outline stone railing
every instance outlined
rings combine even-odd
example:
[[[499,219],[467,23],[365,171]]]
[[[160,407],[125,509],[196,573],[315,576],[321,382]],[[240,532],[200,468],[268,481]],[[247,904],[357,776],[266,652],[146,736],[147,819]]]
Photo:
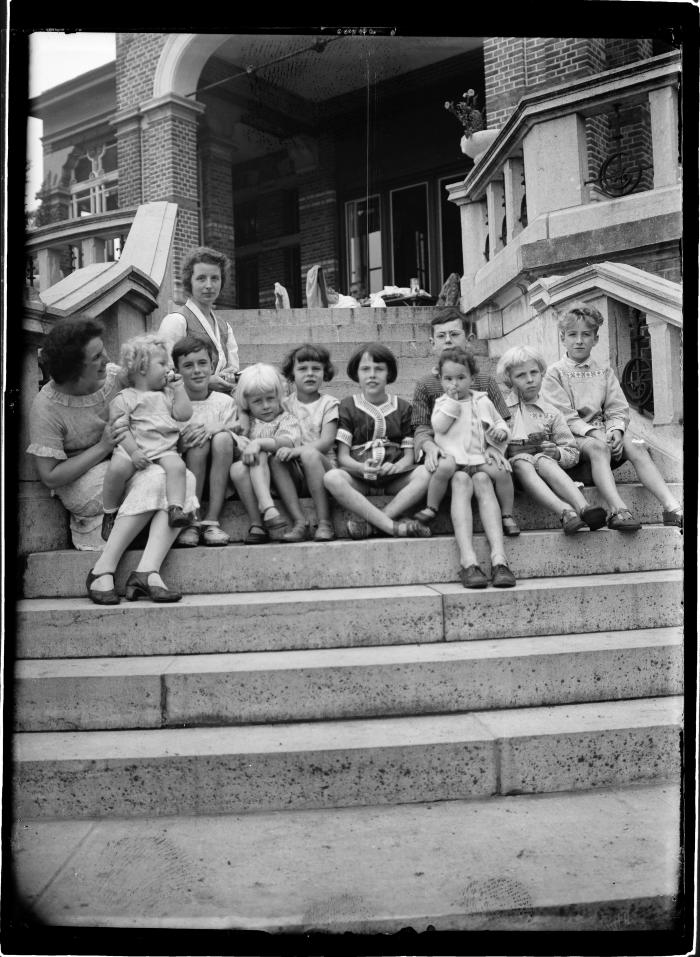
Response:
[[[679,238],[681,218],[678,118],[679,53],[670,53],[531,94],[521,100],[510,118],[464,180],[448,187],[449,198],[460,207],[463,248],[462,308],[466,311],[494,301],[503,306],[504,291],[526,286],[533,278],[550,270],[595,259],[613,258],[616,252],[649,244]],[[598,168],[589,170],[587,124],[592,118],[648,104],[654,188],[609,199],[593,181]],[[628,161],[631,166],[640,160],[632,153]]]
[[[27,270],[32,284],[40,293],[53,286],[72,271],[97,263],[117,261],[123,249],[136,213],[136,208],[91,214],[39,227],[28,232],[26,243],[26,254],[31,263]]]

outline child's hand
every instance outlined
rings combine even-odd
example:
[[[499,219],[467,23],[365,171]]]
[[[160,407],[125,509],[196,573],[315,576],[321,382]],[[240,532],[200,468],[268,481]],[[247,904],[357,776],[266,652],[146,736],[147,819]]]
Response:
[[[299,458],[301,453],[301,448],[280,447],[276,453],[276,457],[279,461],[284,462]]]
[[[128,431],[128,425],[124,422],[107,423],[103,431],[102,442],[111,450],[122,440]]]
[[[504,429],[493,426],[490,426],[485,433],[490,440],[497,443],[503,442],[508,437],[508,433]]]
[[[488,447],[485,452],[486,465],[487,464],[496,466],[499,470],[504,470],[512,473],[512,467],[503,454],[499,450],[492,447]]]
[[[606,440],[611,449],[612,456],[616,458],[622,453],[623,445],[623,433],[619,430],[615,429],[607,433]]]
[[[540,443],[539,451],[555,460],[559,460],[561,457],[561,453],[559,447],[554,443],[548,440],[545,440]]]
[[[183,442],[183,446],[186,450],[190,448],[202,446],[206,443],[209,437],[208,433],[204,425],[201,423],[188,422],[181,430],[181,437]]]
[[[146,468],[151,464],[144,452],[137,448],[131,455],[131,459],[136,469],[140,470]]]
[[[370,459],[364,462],[363,478],[367,481],[375,481],[380,473],[380,465]]]
[[[246,450],[251,441],[247,436],[243,435],[237,435],[236,442],[238,449],[242,452]]]
[[[261,450],[259,442],[256,440],[250,440],[244,452],[242,458],[245,465],[253,465],[258,464],[259,458],[259,454]]]
[[[391,463],[385,462],[379,467],[378,474],[382,477],[398,473],[400,471],[398,463]]]

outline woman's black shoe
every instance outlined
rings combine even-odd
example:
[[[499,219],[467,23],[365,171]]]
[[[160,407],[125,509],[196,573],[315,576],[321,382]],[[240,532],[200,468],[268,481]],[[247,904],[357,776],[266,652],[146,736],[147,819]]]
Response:
[[[94,589],[91,587],[93,582],[103,576],[96,574],[91,570],[88,574],[86,581],[86,585],[88,596],[95,604],[102,605],[116,605],[120,603],[120,599],[113,588],[107,591]],[[105,572],[104,574],[112,574]]]
[[[182,597],[181,593],[158,585],[149,585],[148,580],[149,574],[158,574],[152,571],[142,572],[132,571],[127,580],[125,588],[125,596],[128,601],[134,601],[142,597],[161,603],[170,603],[180,601]]]

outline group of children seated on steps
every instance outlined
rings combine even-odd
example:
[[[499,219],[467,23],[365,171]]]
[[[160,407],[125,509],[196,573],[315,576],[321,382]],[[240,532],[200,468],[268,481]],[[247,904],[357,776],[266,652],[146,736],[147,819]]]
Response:
[[[603,320],[597,309],[579,302],[558,318],[565,356],[547,368],[542,356],[527,346],[511,348],[499,359],[498,374],[510,391],[504,402],[511,416],[507,423],[486,392],[472,388],[477,366],[469,348],[447,344],[438,355],[436,372],[443,393],[436,398],[430,419],[435,447],[416,463],[411,404],[386,389],[398,376],[396,356],[384,345],[373,341],[355,349],[346,370],[361,391],[340,400],[320,391],[335,375],[330,356],[324,347],[307,342],[290,351],[281,368],[258,362],[242,371],[234,397],[209,389],[213,358],[209,342],[185,335],[171,349],[155,335],[136,336],[122,346],[121,363],[131,384],[112,401],[110,418],[129,427],[111,459],[104,483],[103,538],[108,539],[126,483],[135,471],[155,462],[165,470],[170,526],[183,528],[176,544],[222,546],[230,541],[218,522],[231,482],[245,508],[250,525],[244,544],[268,543],[271,531],[285,529],[281,541],[302,543],[312,535],[299,497],[311,497],[318,521],[312,539],[320,543],[334,539],[331,498],[357,516],[346,523],[349,536],[358,540],[379,533],[402,537],[428,537],[443,498],[451,492],[451,520],[460,555],[460,579],[465,588],[485,588],[490,580],[479,566],[473,544],[472,496],[476,502],[491,555],[491,584],[510,588],[516,581],[506,559],[503,536],[521,532],[512,516],[513,482],[538,503],[558,516],[565,535],[604,527],[628,533],[641,528],[617,491],[612,470],[630,460],[642,484],[661,502],[663,524],[682,527],[683,513],[642,443],[628,437],[629,408],[613,371],[590,358]],[[568,471],[585,462],[607,508],[589,504]],[[195,475],[197,500],[208,499],[204,516],[183,513],[186,467]],[[274,503],[273,488],[292,520],[291,528]],[[382,509],[370,502],[377,494],[390,497]],[[433,319],[434,335],[445,320]]]

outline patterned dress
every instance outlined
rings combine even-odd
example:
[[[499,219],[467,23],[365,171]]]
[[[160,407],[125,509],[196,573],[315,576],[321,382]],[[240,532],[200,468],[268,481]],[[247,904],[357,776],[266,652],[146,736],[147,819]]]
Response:
[[[356,460],[361,462],[370,458],[377,462],[393,463],[402,457],[406,449],[413,449],[413,428],[411,424],[411,405],[401,397],[390,395],[382,406],[372,405],[361,393],[342,399],[339,406],[339,426],[336,440],[350,447],[350,454]],[[397,476],[389,475],[372,482],[372,486],[393,481]]]

